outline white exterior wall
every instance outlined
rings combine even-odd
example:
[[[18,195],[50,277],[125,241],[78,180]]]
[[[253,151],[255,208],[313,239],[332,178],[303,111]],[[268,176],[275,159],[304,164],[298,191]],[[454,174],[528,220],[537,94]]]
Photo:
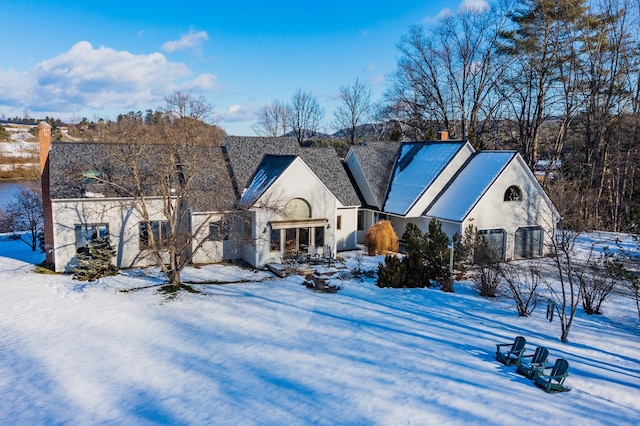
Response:
[[[357,240],[357,217],[358,207],[344,207],[338,209],[336,215],[340,215],[342,217],[341,222],[341,229],[335,231],[335,237],[336,243],[334,251],[352,250],[356,248]]]
[[[367,231],[374,223],[376,212],[371,210],[363,209],[363,230],[357,231],[357,243],[361,245],[364,241],[364,237]]]
[[[253,228],[256,233],[254,237],[255,251],[251,257],[245,248],[245,260],[257,267],[262,266],[267,263],[282,261],[282,252],[269,251],[270,233],[269,221],[280,220],[286,219],[279,212],[273,211],[275,206],[278,210],[282,210],[289,200],[296,198],[304,199],[311,207],[312,219],[328,218],[328,226],[325,230],[325,243],[336,249],[336,221],[338,202],[335,197],[300,158],[296,159],[268,189],[257,202],[258,205],[267,205],[273,208],[269,209],[252,209],[255,215],[255,222]],[[353,220],[346,221],[343,216],[343,229],[348,222],[353,222],[351,232],[355,234],[357,217],[356,209],[353,209]],[[263,232],[266,228],[267,232]]]
[[[467,142],[455,156],[418,200],[409,210],[406,215],[407,218],[416,218],[421,216],[437,195],[441,193],[444,188],[461,168],[474,151],[471,145]]]
[[[486,229],[504,229],[507,233],[507,245],[504,256],[508,259],[513,257],[514,234],[519,227],[530,226],[539,226],[543,228],[545,243],[553,234],[558,219],[555,210],[532,174],[528,172],[528,167],[521,162],[519,157],[515,158],[500,175],[489,189],[464,220],[461,229],[466,229],[467,225],[472,225],[479,230]],[[505,192],[512,185],[518,186],[522,193],[522,201],[504,201]],[[548,254],[546,243],[542,254]]]
[[[76,264],[75,225],[108,223],[111,246],[116,249],[115,263],[120,268],[135,266],[145,266],[150,264],[140,257],[139,244],[139,225],[141,218],[128,202],[123,200],[94,198],[94,199],[52,200],[52,214],[55,246],[54,250],[55,272],[70,272]],[[151,220],[163,220],[162,207],[162,201],[147,200],[148,206],[151,216]]]
[[[213,241],[209,239],[209,223],[223,220],[223,213],[196,213],[192,215],[192,231],[196,232],[199,226],[203,225],[196,236],[193,246],[196,247],[199,242],[203,242],[200,248],[194,253],[192,261],[196,264],[202,264],[216,262],[233,259],[238,259],[242,257],[242,253],[238,245],[238,238],[233,237],[228,240],[220,241]],[[234,231],[233,226],[230,230]]]
[[[94,199],[56,200],[52,202],[53,215],[55,270],[59,272],[70,272],[76,263],[75,225],[108,223],[110,241],[116,252],[114,263],[120,268],[152,265],[152,261],[141,256],[139,242],[139,224],[142,220],[140,215],[132,208],[130,203],[125,200],[95,198]],[[198,241],[204,241],[203,246],[194,253],[193,263],[210,263],[239,258],[243,255],[237,246],[238,238],[232,238],[226,241],[212,241],[208,240],[209,228],[208,223],[222,218],[220,213],[212,214],[200,213],[192,216],[192,228],[193,232],[203,222],[205,222],[193,245],[194,250]],[[162,200],[147,200],[147,206],[151,214],[150,220],[166,220],[162,210]]]
[[[419,217],[404,218],[404,217],[389,216],[389,220],[390,220],[395,231],[400,240],[406,230],[407,223],[413,223],[424,233],[428,232],[428,226],[430,219],[423,216]]]

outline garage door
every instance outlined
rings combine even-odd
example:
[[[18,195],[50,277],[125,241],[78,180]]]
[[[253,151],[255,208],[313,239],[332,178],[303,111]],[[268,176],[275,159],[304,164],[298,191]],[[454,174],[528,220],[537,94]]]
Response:
[[[538,226],[533,226],[529,227],[524,227],[518,228],[515,234],[514,251],[514,259],[527,259],[541,256],[542,244],[542,229]]]

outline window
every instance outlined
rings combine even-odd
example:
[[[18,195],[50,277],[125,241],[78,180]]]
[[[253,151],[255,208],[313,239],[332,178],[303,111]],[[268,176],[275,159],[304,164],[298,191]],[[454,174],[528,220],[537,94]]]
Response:
[[[225,220],[218,220],[220,221],[210,222],[209,225],[209,239],[213,241],[218,241],[229,240],[229,223]]]
[[[310,240],[310,228],[298,228],[298,248],[300,251],[307,252]]]
[[[341,230],[342,228],[342,216],[340,215],[338,215],[336,219],[336,226],[337,230]]]
[[[279,229],[273,229],[271,230],[270,239],[270,251],[278,251],[278,253],[281,249],[281,230]]]
[[[150,221],[149,223],[153,237],[157,247],[161,247],[167,244],[170,236],[168,221]],[[149,230],[146,222],[140,222],[140,249],[151,248],[151,244]]]
[[[304,199],[296,198],[289,201],[286,205],[284,211],[284,216],[287,218],[294,219],[292,218],[298,219],[311,218],[311,208],[309,204]]]
[[[357,230],[360,231],[364,230],[364,211],[358,211],[357,216]]]
[[[522,193],[519,187],[515,186],[510,186],[506,191],[504,195],[504,201],[522,201]]]
[[[289,253],[293,253],[297,252],[297,229],[295,228],[285,229],[285,252]]]
[[[541,226],[528,226],[518,228],[515,233],[514,254],[514,259],[527,259],[541,256],[542,252],[543,235]]]
[[[504,250],[506,238],[506,232],[502,229],[484,229],[477,232],[485,238],[489,246],[501,261],[504,259]]]
[[[108,224],[103,223],[101,224],[83,224],[75,225],[75,240],[76,252],[86,249],[90,243],[96,240],[108,238],[109,230]]]

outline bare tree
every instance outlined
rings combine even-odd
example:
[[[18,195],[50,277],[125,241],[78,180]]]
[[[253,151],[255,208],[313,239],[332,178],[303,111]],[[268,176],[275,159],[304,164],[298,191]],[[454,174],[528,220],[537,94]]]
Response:
[[[483,120],[491,118],[500,98],[493,95],[505,66],[496,62],[503,59],[497,53],[497,37],[506,22],[505,15],[502,11],[495,9],[474,10],[467,8],[454,15],[443,18],[437,26],[429,29],[422,26],[414,26],[399,44],[400,54],[397,71],[391,76],[391,86],[386,95],[388,115],[406,125],[413,132],[408,136],[421,139],[437,130],[447,130],[452,136],[469,139],[474,145],[482,146],[479,140],[485,130],[482,125]]]
[[[588,273],[584,280],[580,283],[581,287],[582,303],[583,309],[588,315],[597,314],[601,314],[602,305],[619,283],[623,281],[625,273],[622,263],[606,246],[604,252],[600,257],[595,257],[592,261],[587,263]]]
[[[304,92],[299,88],[294,94],[288,106],[288,110],[287,117],[289,126],[300,144],[304,141],[314,136],[318,131],[322,120],[324,116],[324,112],[315,96],[308,92]]]
[[[576,254],[576,241],[581,234],[564,228],[552,240],[552,262],[556,273],[549,279],[544,279],[544,283],[548,291],[549,300],[558,316],[561,329],[560,341],[567,342],[571,327],[581,300],[580,286],[581,276],[585,274],[585,269]]]
[[[501,264],[500,274],[501,278],[505,283],[511,297],[515,302],[517,311],[519,316],[530,316],[537,306],[538,300],[538,296],[537,292],[542,283],[540,272],[540,265],[535,260],[524,265],[513,263],[505,263]]]
[[[140,231],[142,249],[139,257],[148,259],[162,270],[169,282],[167,289],[175,291],[186,286],[181,283],[181,272],[205,244],[208,237],[207,228],[212,214],[196,223],[191,222],[192,203],[202,195],[203,179],[209,179],[203,171],[218,168],[226,169],[222,156],[213,154],[220,150],[222,131],[206,122],[214,108],[203,98],[196,98],[183,92],[175,92],[167,97],[162,119],[159,123],[148,125],[133,118],[123,118],[117,126],[111,129],[110,137],[121,142],[111,145],[109,164],[105,164],[99,179],[129,206],[133,208],[141,220]]]
[[[0,228],[12,233],[16,237],[30,246],[33,251],[37,250],[40,235],[43,231],[44,223],[42,195],[38,191],[24,187],[17,195],[15,200],[8,205],[4,211],[0,211]]]
[[[252,129],[260,136],[275,137],[283,136],[287,133],[289,122],[287,114],[288,110],[287,105],[277,100],[263,106],[257,113],[257,122],[252,125]]]
[[[347,85],[340,88],[339,95],[340,103],[334,113],[335,125],[336,129],[345,132],[351,146],[354,144],[358,135],[358,127],[364,123],[369,119],[372,110],[371,97],[371,89],[363,82],[357,78],[352,85]]]

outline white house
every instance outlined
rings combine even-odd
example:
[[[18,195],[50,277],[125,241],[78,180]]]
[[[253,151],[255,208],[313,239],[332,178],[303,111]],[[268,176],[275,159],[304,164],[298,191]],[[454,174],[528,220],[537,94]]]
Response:
[[[192,247],[194,263],[207,263],[241,258],[257,268],[268,262],[279,262],[287,252],[313,252],[328,245],[332,251],[356,248],[356,223],[359,200],[343,166],[332,148],[301,148],[293,138],[246,138],[228,137],[224,146],[196,146],[190,148],[200,164],[194,184],[186,205],[179,207],[188,211],[188,225],[193,233],[200,229]],[[149,172],[143,189],[151,221],[147,226],[133,206],[134,200],[118,188],[126,188],[131,171],[122,160],[132,145],[97,142],[51,142],[47,126],[44,122],[40,132],[43,195],[45,208],[45,242],[48,262],[58,271],[69,271],[76,263],[76,254],[95,238],[108,236],[116,251],[116,265],[122,268],[149,264],[144,251],[151,232],[159,240],[166,234],[161,189],[154,182],[154,164],[160,162],[165,145],[156,143],[148,154]],[[265,172],[271,179],[267,186],[257,183]],[[104,185],[102,181],[115,182],[119,185]],[[288,155],[272,156],[271,151]]]
[[[199,160],[189,198],[180,207],[188,219],[183,224],[198,234],[192,247],[194,264],[241,259],[256,267],[281,260],[289,253],[316,253],[328,246],[332,251],[351,250],[363,239],[365,230],[382,218],[389,219],[400,237],[410,221],[425,231],[430,220],[439,219],[450,238],[470,226],[476,227],[508,260],[544,255],[545,238],[552,233],[559,218],[555,209],[533,175],[515,151],[476,151],[465,141],[400,142],[373,142],[351,147],[343,162],[332,148],[304,148],[291,138],[228,137],[222,146],[193,146],[188,154]],[[148,264],[144,251],[151,235],[161,240],[166,232],[161,190],[153,167],[171,150],[166,144],[154,144],[144,159],[148,173],[140,189],[147,200],[150,222],[144,222],[126,191],[132,169],[121,161],[136,145],[95,142],[51,142],[49,125],[42,123],[39,128],[47,261],[58,271],[68,271],[76,264],[76,254],[94,238],[108,236],[117,251],[116,264],[122,268]],[[118,183],[104,186],[103,181]]]
[[[442,228],[451,239],[456,234],[461,234],[470,225],[486,236],[490,243],[507,259],[529,258],[548,254],[548,244],[560,218],[555,208],[519,154],[512,151],[486,151],[476,152],[467,141],[443,141],[394,143],[388,142],[371,142],[351,148],[344,160],[363,200],[361,216],[362,225],[358,238],[362,242],[363,230],[382,218],[389,219],[400,237],[410,221],[426,232],[429,222],[437,218],[442,224]],[[389,168],[381,169],[381,163]]]

